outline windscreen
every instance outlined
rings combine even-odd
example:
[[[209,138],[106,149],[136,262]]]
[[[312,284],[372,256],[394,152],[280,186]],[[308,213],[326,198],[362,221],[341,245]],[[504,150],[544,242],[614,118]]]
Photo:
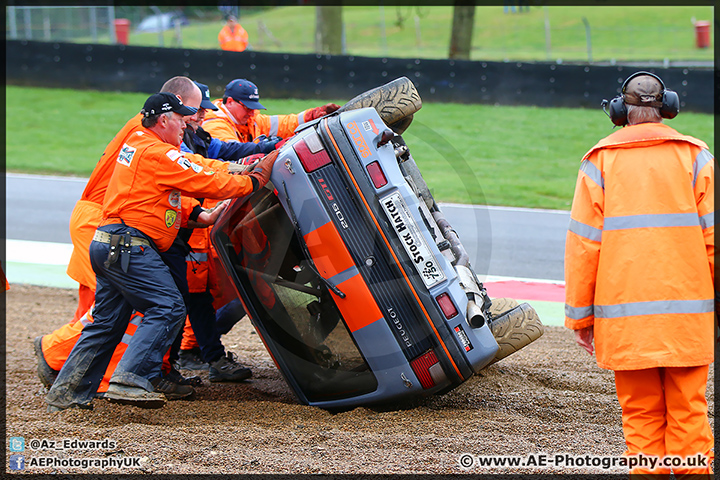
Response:
[[[285,374],[293,379],[310,402],[351,397],[371,392],[377,388],[377,382],[346,326],[332,296],[305,253],[294,226],[274,193],[262,188],[245,202],[238,200],[234,203],[230,212],[214,230],[215,244],[226,270],[236,284],[245,301],[253,306],[258,315],[254,320],[273,354],[282,358],[279,363]]]

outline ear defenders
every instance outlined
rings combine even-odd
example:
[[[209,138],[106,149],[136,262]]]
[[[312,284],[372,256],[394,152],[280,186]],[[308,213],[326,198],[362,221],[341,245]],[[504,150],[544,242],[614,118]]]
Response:
[[[643,75],[647,75],[656,79],[660,84],[662,88],[662,98],[660,105],[654,104],[653,106],[659,107],[661,118],[673,119],[679,112],[680,103],[678,94],[674,91],[666,89],[663,81],[656,75],[652,73],[644,71],[640,71],[633,74],[626,79],[622,86],[620,95],[618,95],[611,100],[603,100],[601,106],[615,126],[624,126],[628,124],[627,117],[628,114],[625,95],[628,84],[634,78]]]

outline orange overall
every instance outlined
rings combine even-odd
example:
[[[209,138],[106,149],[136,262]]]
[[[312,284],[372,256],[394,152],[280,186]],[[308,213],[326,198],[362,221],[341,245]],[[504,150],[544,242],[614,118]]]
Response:
[[[629,454],[653,454],[659,456],[706,455],[712,463],[712,436],[708,422],[705,395],[708,367],[713,360],[714,327],[714,159],[703,142],[681,134],[661,123],[646,123],[622,128],[601,141],[584,156],[578,178],[566,242],[565,268],[566,288],[565,325],[574,331],[593,326],[598,366],[615,371],[618,397],[623,411],[623,425]],[[711,467],[690,469],[674,468],[675,473],[709,473]],[[648,469],[636,469],[630,473],[646,473]],[[653,472],[667,474],[669,469],[660,469]]]
[[[102,205],[109,182],[122,149],[127,138],[143,128],[140,123],[142,116],[138,115],[129,120],[126,124],[107,146],[92,174],[80,199],[77,203],[71,216],[70,229],[73,245],[73,251],[67,270],[68,275],[80,283],[80,304],[73,319],[69,323],[42,337],[42,347],[43,355],[48,363],[53,369],[60,370],[79,337],[84,325],[92,321],[92,314],[86,315],[94,304],[95,282],[95,275],[90,264],[88,249],[96,230],[102,220]],[[227,170],[227,163],[192,155],[192,162],[217,170]],[[186,222],[189,213],[197,201],[189,197],[182,197],[181,227]],[[115,351],[100,388],[107,388],[107,381],[123,354]],[[126,335],[132,335],[137,326],[134,316],[126,331]],[[127,342],[122,342],[116,347],[124,352]],[[163,370],[169,369],[169,364],[165,364]],[[85,320],[74,325],[80,318]]]
[[[242,52],[247,49],[249,37],[247,32],[240,24],[236,24],[232,30],[229,25],[223,26],[218,35],[218,41],[222,50]]]
[[[208,110],[202,128],[214,138],[224,141],[232,141],[249,142],[253,141],[262,135],[286,138],[292,136],[298,125],[306,122],[305,115],[307,109],[297,114],[279,115],[266,115],[255,112],[246,125],[238,124],[222,102],[222,98],[212,102],[218,107],[217,111]]]
[[[130,119],[106,147],[91,175],[80,199],[77,203],[71,215],[70,224],[70,233],[73,246],[73,250],[67,268],[67,274],[79,283],[79,304],[72,322],[78,320],[89,308],[94,302],[94,294],[96,286],[94,272],[91,267],[88,249],[102,216],[102,205],[109,182],[117,163],[117,159],[126,140],[131,134],[143,128],[140,123],[143,116],[139,114]],[[194,158],[194,162],[206,164],[218,170],[228,168],[226,163],[208,159],[199,160]]]

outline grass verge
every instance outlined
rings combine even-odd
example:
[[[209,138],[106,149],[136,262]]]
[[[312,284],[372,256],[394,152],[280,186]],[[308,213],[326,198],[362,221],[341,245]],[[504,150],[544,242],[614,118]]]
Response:
[[[569,209],[581,157],[599,140],[612,132],[612,124],[600,109],[585,109],[489,106],[432,103],[423,106],[404,136],[436,200],[446,202],[483,204],[556,209]],[[106,145],[129,118],[138,112],[147,98],[145,94],[34,88],[6,86],[6,170],[13,172],[89,176]],[[713,115],[684,112],[667,124],[681,132],[705,140],[714,153]],[[271,114],[296,112],[322,103],[305,100],[264,99],[263,103]],[[328,99],[340,104],[349,99]],[[32,110],[31,105],[42,106]]]

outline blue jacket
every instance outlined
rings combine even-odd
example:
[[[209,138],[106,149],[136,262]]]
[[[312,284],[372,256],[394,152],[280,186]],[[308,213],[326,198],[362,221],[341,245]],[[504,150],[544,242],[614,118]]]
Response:
[[[199,126],[198,130],[194,132],[189,128],[185,130],[183,142],[180,149],[185,152],[198,154],[208,158],[226,161],[234,161],[244,157],[258,153],[268,153],[274,149],[276,141],[270,140],[262,141],[258,143],[251,142],[223,141],[214,138]]]

